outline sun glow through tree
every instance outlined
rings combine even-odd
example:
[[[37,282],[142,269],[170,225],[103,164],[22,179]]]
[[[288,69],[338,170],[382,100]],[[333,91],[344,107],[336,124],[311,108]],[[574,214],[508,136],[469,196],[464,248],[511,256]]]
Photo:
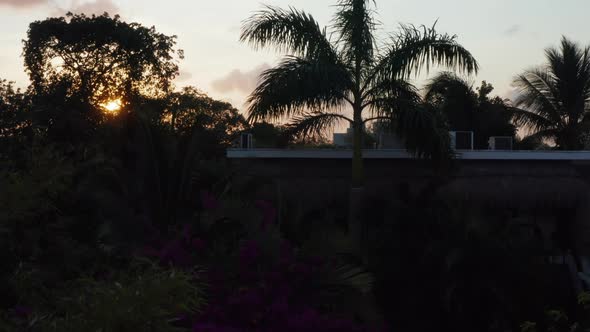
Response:
[[[121,100],[117,99],[119,100],[112,100],[107,102],[103,104],[101,104],[101,107],[108,113],[116,114],[121,108],[122,106]]]

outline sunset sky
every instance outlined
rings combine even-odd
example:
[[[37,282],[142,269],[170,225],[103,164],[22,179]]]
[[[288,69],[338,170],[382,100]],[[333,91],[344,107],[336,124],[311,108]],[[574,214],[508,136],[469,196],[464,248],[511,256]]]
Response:
[[[135,21],[149,26],[154,25],[160,32],[178,35],[179,48],[185,49],[186,58],[181,64],[182,75],[177,81],[177,86],[194,85],[214,97],[232,102],[236,107],[243,109],[245,97],[253,89],[258,73],[276,62],[280,54],[269,51],[255,51],[238,41],[241,22],[265,4],[296,7],[312,14],[323,25],[329,25],[336,0],[168,0],[0,0],[0,78],[16,81],[18,86],[26,86],[28,82],[23,67],[21,40],[25,38],[28,24],[32,21],[63,14],[68,11],[91,13],[118,13],[127,21]],[[510,97],[510,83],[515,74],[528,67],[542,63],[544,47],[558,44],[561,34],[584,44],[590,43],[590,27],[586,21],[590,11],[590,0],[377,0],[377,6],[381,37],[386,39],[387,33],[395,32],[399,22],[430,25],[438,19],[438,31],[459,35],[459,41],[473,53],[480,63],[481,71],[474,81],[488,80],[496,87],[496,93],[504,97]]]

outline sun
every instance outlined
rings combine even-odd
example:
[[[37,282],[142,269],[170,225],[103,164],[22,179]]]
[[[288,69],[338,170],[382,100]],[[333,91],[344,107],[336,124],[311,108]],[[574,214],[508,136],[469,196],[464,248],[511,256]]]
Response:
[[[120,99],[116,99],[118,100],[112,100],[105,103],[101,104],[101,106],[106,112],[111,113],[116,113],[121,109],[122,105],[122,103]]]

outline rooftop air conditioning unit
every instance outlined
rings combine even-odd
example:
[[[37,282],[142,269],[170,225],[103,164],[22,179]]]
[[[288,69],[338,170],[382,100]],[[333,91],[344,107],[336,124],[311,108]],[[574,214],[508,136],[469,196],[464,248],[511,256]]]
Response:
[[[253,149],[253,138],[252,134],[244,133],[240,135],[240,148],[246,150]]]
[[[451,148],[455,150],[474,150],[474,133],[471,131],[450,131],[451,143]]]
[[[512,150],[513,148],[513,138],[511,137],[501,137],[495,136],[497,137],[490,137],[489,141],[488,142],[490,151],[491,150]]]

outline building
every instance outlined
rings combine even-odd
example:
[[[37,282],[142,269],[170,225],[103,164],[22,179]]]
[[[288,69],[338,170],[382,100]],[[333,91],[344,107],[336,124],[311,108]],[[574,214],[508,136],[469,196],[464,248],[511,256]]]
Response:
[[[492,223],[498,214],[509,221],[539,233],[550,257],[561,257],[560,264],[566,265],[573,274],[579,273],[576,280],[580,288],[584,279],[590,284],[590,188],[590,151],[462,151],[457,153],[453,168],[443,178],[435,172],[428,161],[417,159],[400,149],[373,149],[364,151],[365,169],[365,192],[370,198],[397,197],[400,186],[406,186],[415,191],[434,188],[436,195],[455,204],[476,209],[489,216]],[[269,184],[258,193],[272,199],[295,202],[299,205],[321,210],[335,202],[346,207],[350,185],[352,150],[227,150],[227,157],[239,168],[242,177],[262,177],[267,179]],[[552,236],[558,225],[565,222],[571,223],[576,250],[580,255],[579,268],[573,266],[574,261],[569,254],[557,251]],[[432,188],[432,182],[438,183]]]
[[[353,129],[351,124],[345,133],[334,133],[333,136],[333,144],[338,147],[351,148],[352,148]]]

